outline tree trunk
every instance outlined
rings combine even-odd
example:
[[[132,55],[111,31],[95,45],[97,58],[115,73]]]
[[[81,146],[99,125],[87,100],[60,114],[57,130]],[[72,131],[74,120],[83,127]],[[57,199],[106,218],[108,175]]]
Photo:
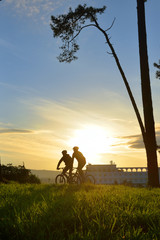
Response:
[[[148,62],[147,45],[146,34],[145,15],[144,0],[137,0],[137,6],[138,24],[139,46],[140,63],[141,79],[142,94],[143,108],[144,115],[145,133],[145,137],[144,141],[146,152],[147,159],[148,175],[148,182],[149,186],[154,187],[158,187],[159,185],[158,167],[157,160],[157,146],[156,142],[155,129],[153,111],[152,103],[151,88],[150,84],[149,67]]]
[[[97,28],[104,34],[106,41],[106,42],[109,46],[114,58],[118,68],[123,80],[125,85],[130,99],[136,115],[141,131],[143,139],[145,138],[145,131],[144,127],[139,111],[133,95],[130,87],[124,72],[122,68],[117,55],[111,43],[107,33],[106,32],[106,31],[101,28],[95,18],[92,16],[93,19],[95,23]]]

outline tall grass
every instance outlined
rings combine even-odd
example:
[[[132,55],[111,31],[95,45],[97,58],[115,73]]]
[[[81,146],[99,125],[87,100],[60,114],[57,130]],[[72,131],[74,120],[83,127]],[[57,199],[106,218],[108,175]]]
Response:
[[[152,189],[134,188],[122,186],[93,186],[89,185],[75,186],[66,185],[62,186],[52,185],[21,185],[17,184],[5,185],[0,185],[0,239],[36,240],[78,240],[82,239],[89,240],[104,240],[116,239],[114,240],[124,239],[128,240],[133,239],[160,240],[160,189]]]

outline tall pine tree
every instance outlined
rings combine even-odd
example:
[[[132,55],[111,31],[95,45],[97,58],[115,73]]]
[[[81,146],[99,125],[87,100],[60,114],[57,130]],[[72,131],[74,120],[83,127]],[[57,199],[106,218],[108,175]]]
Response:
[[[98,22],[97,14],[103,14],[106,8],[105,6],[101,8],[87,7],[87,5],[79,5],[74,11],[70,8],[68,13],[60,15],[57,17],[51,15],[51,28],[53,32],[55,38],[58,37],[62,39],[61,53],[57,59],[61,62],[70,62],[77,59],[76,53],[79,49],[79,45],[77,43],[77,38],[83,29],[93,27],[99,30],[104,36],[105,40],[109,47],[114,58],[118,68],[127,90],[139,124],[141,131],[146,152],[147,160],[148,172],[148,176],[149,186],[154,187],[158,187],[159,185],[158,171],[157,158],[157,147],[155,135],[154,119],[153,114],[152,102],[150,84],[147,50],[146,32],[145,25],[145,17],[144,0],[137,0],[138,25],[139,39],[140,66],[141,72],[142,94],[144,114],[144,124],[141,117],[130,87],[117,55],[108,35],[108,32],[113,25],[114,21],[111,26],[107,29],[103,29]]]

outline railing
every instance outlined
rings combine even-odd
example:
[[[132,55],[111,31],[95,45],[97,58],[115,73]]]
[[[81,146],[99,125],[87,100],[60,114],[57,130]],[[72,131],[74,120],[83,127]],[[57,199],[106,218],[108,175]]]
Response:
[[[117,170],[124,172],[147,172],[148,170],[148,168],[146,167],[123,167],[121,168],[117,168]]]

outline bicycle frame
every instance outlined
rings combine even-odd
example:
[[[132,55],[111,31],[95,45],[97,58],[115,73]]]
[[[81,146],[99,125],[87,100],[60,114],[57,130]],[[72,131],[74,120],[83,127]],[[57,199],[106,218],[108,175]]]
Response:
[[[68,171],[64,174],[63,171],[64,168],[60,168],[58,169],[62,169],[62,170],[61,174],[67,179],[67,183],[72,183],[73,182],[73,178],[75,177],[79,177],[78,169],[76,168],[71,169],[74,170],[76,169],[76,172],[72,172],[71,178]]]
[[[70,177],[69,172],[65,172],[67,173],[63,174],[63,169],[65,168],[59,168],[62,169],[62,173],[58,175],[60,175],[64,177],[64,182],[66,178],[67,183],[72,184],[90,183],[95,184],[95,182],[96,182],[94,177],[90,174],[87,173],[87,171],[83,171],[84,175],[82,176],[80,175],[78,170],[77,168],[73,168],[73,172],[75,169],[76,171],[71,173],[73,174]]]

